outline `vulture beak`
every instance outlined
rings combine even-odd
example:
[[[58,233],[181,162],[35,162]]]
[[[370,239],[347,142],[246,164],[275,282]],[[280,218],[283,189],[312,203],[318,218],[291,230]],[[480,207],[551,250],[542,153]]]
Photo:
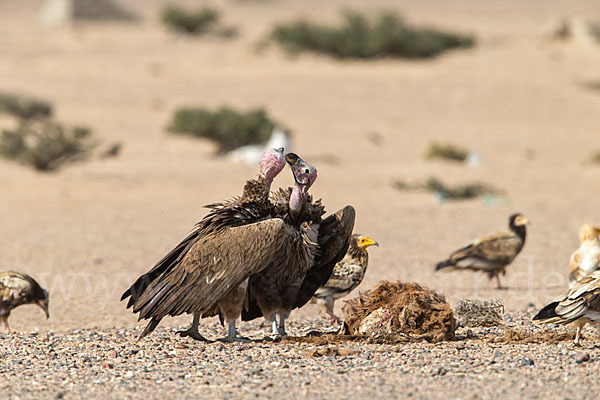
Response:
[[[290,166],[293,166],[300,158],[297,154],[293,153],[287,153],[285,156],[285,158],[287,162]]]
[[[47,319],[49,318],[49,311],[48,304],[47,302],[43,300],[39,300],[36,304],[45,312]]]
[[[364,249],[368,248],[370,246],[375,246],[379,247],[379,243],[370,238],[366,237],[362,237],[361,240],[361,247]]]
[[[311,165],[294,153],[287,153],[285,156],[287,162],[290,166],[292,170],[294,177],[295,182],[299,185],[303,186],[310,187],[316,178],[316,169]]]

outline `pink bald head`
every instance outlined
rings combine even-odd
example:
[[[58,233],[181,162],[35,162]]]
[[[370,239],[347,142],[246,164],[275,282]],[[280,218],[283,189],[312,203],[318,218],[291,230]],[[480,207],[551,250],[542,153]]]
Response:
[[[285,166],[286,162],[284,157],[283,148],[277,149],[269,149],[264,153],[260,162],[260,175],[265,178],[268,185],[270,185],[277,174],[279,174]]]

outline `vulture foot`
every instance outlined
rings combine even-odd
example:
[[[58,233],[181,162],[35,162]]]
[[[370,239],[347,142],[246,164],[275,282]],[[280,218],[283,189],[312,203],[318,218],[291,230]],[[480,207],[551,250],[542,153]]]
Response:
[[[221,342],[232,343],[236,342],[245,343],[249,343],[253,341],[249,338],[241,336],[238,336],[232,337],[227,336],[217,340]]]
[[[209,342],[209,340],[203,337],[198,331],[198,330],[192,328],[188,328],[190,329],[177,331],[175,332],[182,337],[189,337],[193,339],[198,341]]]

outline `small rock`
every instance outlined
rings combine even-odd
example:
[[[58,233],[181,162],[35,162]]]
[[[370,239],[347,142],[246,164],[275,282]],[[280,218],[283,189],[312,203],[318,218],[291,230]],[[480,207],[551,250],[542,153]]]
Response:
[[[590,361],[590,355],[589,353],[585,353],[581,358],[576,361],[576,364],[579,364]]]
[[[523,366],[534,366],[534,361],[532,359],[528,358],[524,358],[523,360],[522,358],[520,365]]]

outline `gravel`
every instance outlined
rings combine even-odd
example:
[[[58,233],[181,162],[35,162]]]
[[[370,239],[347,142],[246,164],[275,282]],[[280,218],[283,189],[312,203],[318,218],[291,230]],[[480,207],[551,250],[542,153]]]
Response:
[[[190,397],[223,399],[236,398],[297,398],[301,396],[313,398],[384,398],[397,397],[421,399],[439,398],[486,399],[504,397],[597,399],[600,393],[600,383],[597,378],[600,355],[598,340],[593,329],[588,331],[582,347],[575,347],[571,342],[524,344],[504,342],[504,327],[471,329],[470,339],[465,329],[457,330],[457,341],[438,343],[373,344],[366,341],[325,341],[321,343],[297,341],[265,341],[262,335],[268,329],[255,322],[244,325],[242,333],[254,339],[252,343],[195,342],[188,338],[181,338],[170,330],[160,327],[148,337],[138,341],[141,327],[126,329],[79,329],[39,333],[22,333],[0,335],[0,392],[8,394],[7,399],[51,398],[60,399],[85,398],[181,398]],[[333,331],[325,317],[291,324],[289,331],[293,336],[304,336],[311,330]],[[510,314],[517,327],[533,334],[542,333],[549,328],[531,325],[529,313]],[[224,331],[217,323],[201,325],[201,333],[216,338]]]

